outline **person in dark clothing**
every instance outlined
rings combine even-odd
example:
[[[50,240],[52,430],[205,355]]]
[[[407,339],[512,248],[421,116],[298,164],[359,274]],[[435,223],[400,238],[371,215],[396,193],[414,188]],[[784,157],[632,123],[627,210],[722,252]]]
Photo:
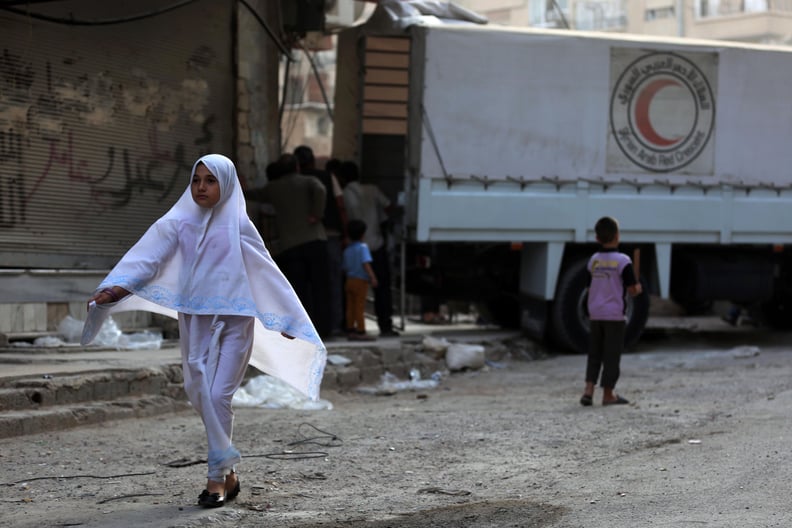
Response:
[[[270,203],[275,211],[278,228],[278,245],[273,255],[279,267],[292,285],[321,337],[329,337],[332,325],[329,309],[330,294],[328,290],[327,238],[321,219],[325,206],[325,188],[316,178],[297,173],[298,165],[295,156],[285,153],[277,160],[281,167],[280,175],[261,189],[247,190],[244,197]]]
[[[343,192],[335,177],[329,172],[316,168],[314,154],[310,147],[304,145],[296,148],[293,153],[297,159],[300,174],[314,176],[324,185],[326,192],[324,215],[322,220],[327,238],[327,280],[329,292],[329,314],[331,327],[330,335],[340,336],[344,334],[344,300],[342,262],[342,254],[346,241],[345,231],[347,222],[343,196]]]
[[[339,174],[339,168],[341,164],[341,160],[337,158],[330,158],[325,164],[325,171],[329,173],[335,177],[342,189],[346,184],[346,182],[342,180]]]
[[[374,292],[375,310],[381,337],[392,337],[400,335],[393,327],[392,318],[393,312],[391,286],[391,265],[387,242],[381,226],[387,219],[386,211],[391,207],[391,202],[377,186],[372,184],[359,184],[359,170],[357,164],[352,161],[344,161],[339,168],[339,173],[347,184],[344,190],[344,195],[350,220],[355,219],[362,220],[368,226],[363,239],[369,247],[373,258],[372,266],[378,281],[377,286],[373,288]]]

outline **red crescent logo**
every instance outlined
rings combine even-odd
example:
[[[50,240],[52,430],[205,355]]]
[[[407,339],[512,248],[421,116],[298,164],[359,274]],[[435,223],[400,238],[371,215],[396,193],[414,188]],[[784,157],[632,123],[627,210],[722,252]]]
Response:
[[[649,111],[652,100],[659,91],[669,86],[682,86],[678,81],[670,79],[658,79],[649,83],[641,92],[637,99],[635,106],[635,120],[637,128],[646,140],[658,146],[664,147],[668,147],[678,143],[684,138],[680,137],[671,139],[663,137],[654,129],[649,116]]]

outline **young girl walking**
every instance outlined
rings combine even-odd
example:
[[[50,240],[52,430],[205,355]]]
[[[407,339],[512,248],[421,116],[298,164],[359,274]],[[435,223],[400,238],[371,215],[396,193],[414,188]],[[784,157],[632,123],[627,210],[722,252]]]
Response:
[[[234,164],[223,155],[211,154],[201,157],[193,166],[190,185],[172,208],[151,226],[101,283],[89,301],[89,312],[83,334],[83,345],[92,342],[109,313],[133,310],[145,310],[178,317],[185,392],[204,423],[208,445],[208,469],[206,489],[199,495],[198,504],[204,507],[220,507],[239,494],[240,485],[235,469],[242,457],[232,442],[233,421],[232,398],[242,383],[248,364],[287,382],[313,399],[317,399],[326,357],[326,350],[296,294],[270,256],[257,230],[247,216],[244,198]]]

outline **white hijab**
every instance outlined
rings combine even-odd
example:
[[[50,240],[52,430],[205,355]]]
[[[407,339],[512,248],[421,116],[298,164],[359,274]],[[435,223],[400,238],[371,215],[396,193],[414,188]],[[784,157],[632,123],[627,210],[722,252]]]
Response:
[[[191,180],[199,163],[203,163],[218,180],[221,191],[220,202],[209,210],[194,203],[189,186],[173,207],[152,225],[140,239],[122,258],[97,289],[120,286],[132,293],[119,302],[93,306],[89,311],[82,339],[83,345],[92,342],[109,313],[133,310],[145,310],[176,317],[178,312],[193,314],[254,316],[256,320],[251,365],[290,384],[311,398],[317,399],[326,359],[326,349],[292,287],[272,259],[255,227],[247,216],[245,201],[233,162],[220,154],[209,154],[197,160],[190,175]],[[281,332],[294,336],[293,341],[283,337]]]

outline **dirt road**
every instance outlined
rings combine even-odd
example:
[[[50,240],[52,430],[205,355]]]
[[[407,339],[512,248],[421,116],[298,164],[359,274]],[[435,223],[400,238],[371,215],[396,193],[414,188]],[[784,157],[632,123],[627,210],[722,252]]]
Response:
[[[196,416],[189,413],[0,441],[1,525],[19,527],[105,526],[166,527],[227,526],[394,528],[419,527],[791,527],[792,454],[792,347],[787,336],[745,332],[737,334],[694,334],[647,341],[623,359],[619,391],[635,403],[624,407],[583,407],[578,404],[584,357],[563,355],[531,361],[511,359],[498,368],[447,376],[436,389],[382,396],[324,393],[334,406],[332,411],[238,410],[235,442],[246,457],[240,470],[243,490],[236,503],[216,510],[203,510],[194,503],[203,486],[204,464],[190,465],[204,457],[203,430]]]

